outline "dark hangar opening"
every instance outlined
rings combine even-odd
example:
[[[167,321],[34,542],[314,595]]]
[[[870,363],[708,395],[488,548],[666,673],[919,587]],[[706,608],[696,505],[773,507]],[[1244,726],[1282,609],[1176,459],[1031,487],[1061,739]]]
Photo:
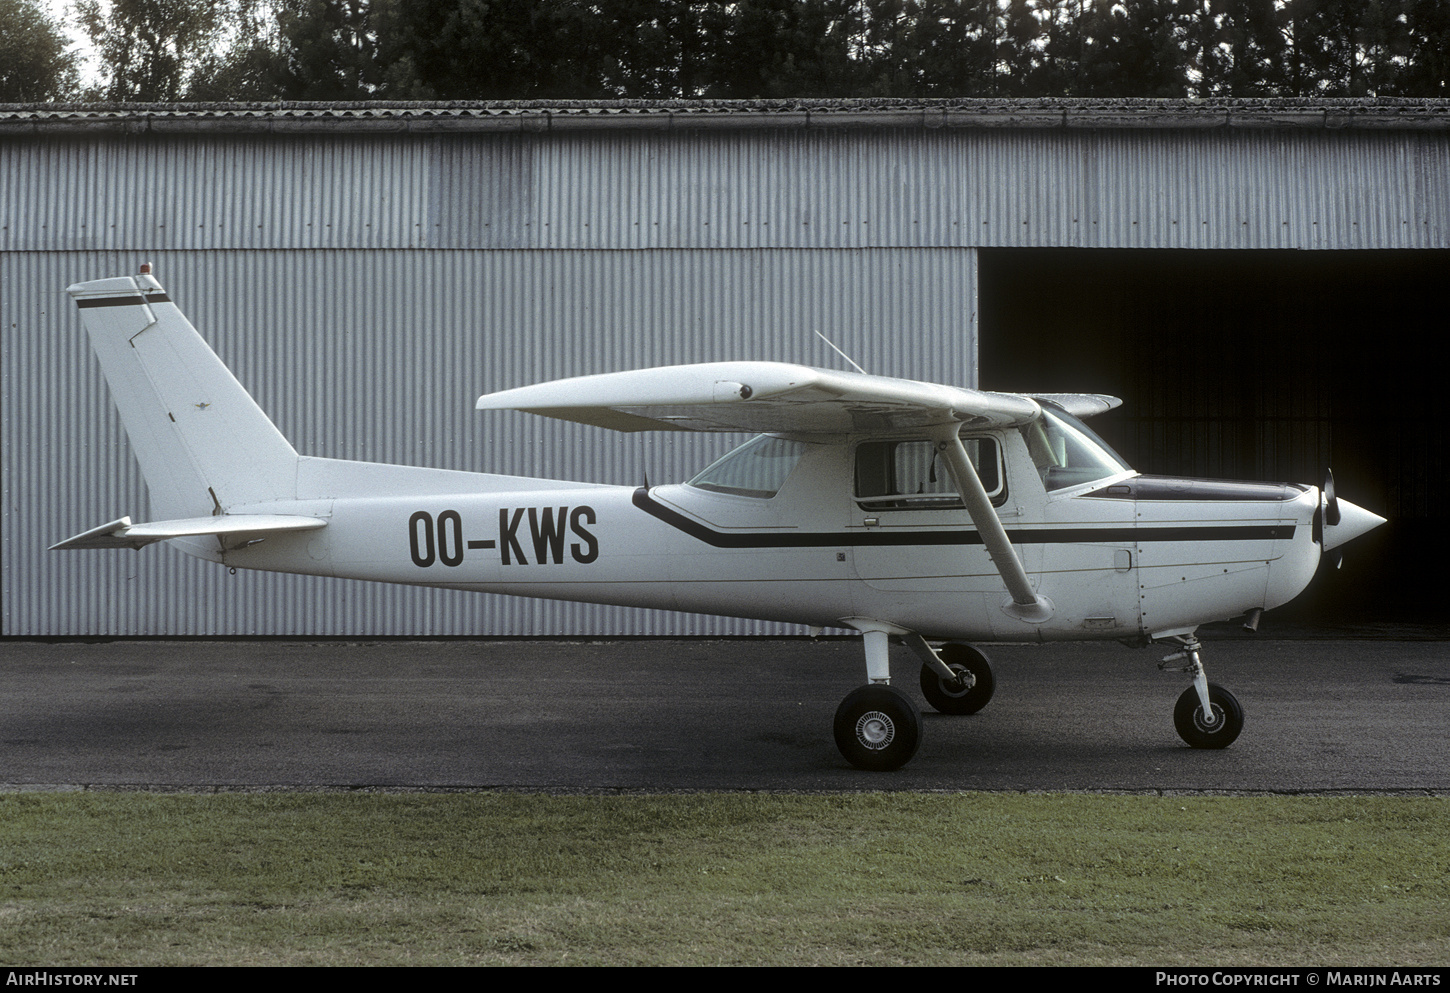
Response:
[[[1441,513],[1446,443],[1444,407],[1447,251],[1252,251],[993,249],[979,253],[979,371],[983,389],[1107,392],[1124,398],[1124,406],[1092,423],[1140,472],[1319,484],[1327,467],[1333,467],[1339,494],[1390,519],[1388,524],[1346,546],[1342,570],[1323,566],[1307,593],[1264,619],[1332,626],[1381,623],[1446,624],[1450,614],[1439,580],[1450,543]]]

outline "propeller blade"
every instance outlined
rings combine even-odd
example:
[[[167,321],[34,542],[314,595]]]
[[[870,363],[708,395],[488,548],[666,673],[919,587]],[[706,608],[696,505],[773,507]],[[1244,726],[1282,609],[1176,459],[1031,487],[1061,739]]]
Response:
[[[1326,475],[1323,487],[1325,525],[1334,526],[1341,524],[1341,515],[1339,505],[1335,491],[1334,478],[1331,469],[1326,469]]]

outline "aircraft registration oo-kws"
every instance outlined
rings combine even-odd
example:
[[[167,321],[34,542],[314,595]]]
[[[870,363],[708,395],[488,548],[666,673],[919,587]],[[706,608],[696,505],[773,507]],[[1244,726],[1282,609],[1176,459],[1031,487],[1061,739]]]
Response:
[[[140,275],[76,283],[67,289],[78,306],[147,483],[154,522],[113,521],[52,546],[56,549],[137,548],[159,541],[224,566],[733,616],[857,630],[864,638],[867,683],[847,695],[834,717],[834,738],[845,760],[862,769],[898,769],[915,754],[921,738],[921,710],[889,677],[888,644],[902,641],[921,659],[920,688],[929,705],[944,714],[974,714],[991,699],[995,679],[977,643],[1100,639],[1171,642],[1178,648],[1162,662],[1192,676],[1173,713],[1178,734],[1195,748],[1225,748],[1240,734],[1244,713],[1232,693],[1206,680],[1196,628],[1204,622],[1246,616],[1248,625],[1304,590],[1325,555],[1384,520],[1334,495],[1331,475],[1324,486],[1151,477],[1131,470],[1081,419],[1119,406],[1117,398],[1085,394],[1018,395],[770,362],[719,362],[585,376],[481,396],[479,410],[513,409],[623,431],[748,432],[756,436],[682,485],[623,487],[299,456],[143,265]]]

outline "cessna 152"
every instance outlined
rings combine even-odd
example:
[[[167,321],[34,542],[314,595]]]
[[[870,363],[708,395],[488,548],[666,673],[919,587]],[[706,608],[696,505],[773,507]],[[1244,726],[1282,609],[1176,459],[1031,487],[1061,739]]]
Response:
[[[595,375],[508,390],[479,398],[478,410],[514,409],[617,430],[748,432],[758,435],[684,484],[634,488],[315,458],[297,454],[143,266],[140,275],[77,283],[67,289],[78,305],[148,486],[154,523],[117,520],[58,543],[54,549],[141,547],[159,541],[225,566],[736,616],[856,629],[863,636],[868,682],[847,696],[834,717],[836,744],[849,763],[864,769],[898,769],[914,755],[921,737],[920,709],[889,677],[888,645],[899,639],[921,659],[921,692],[936,711],[973,714],[990,700],[995,684],[988,660],[967,642],[1108,639],[1177,643],[1162,666],[1177,663],[1193,679],[1174,709],[1177,732],[1193,748],[1224,748],[1240,734],[1244,714],[1234,695],[1206,680],[1195,629],[1204,622],[1260,613],[1290,600],[1306,587],[1323,556],[1384,520],[1334,495],[1333,487],[1153,477],[1133,472],[1081,419],[1121,403],[1106,396],[1005,394],[771,362],[722,362]]]

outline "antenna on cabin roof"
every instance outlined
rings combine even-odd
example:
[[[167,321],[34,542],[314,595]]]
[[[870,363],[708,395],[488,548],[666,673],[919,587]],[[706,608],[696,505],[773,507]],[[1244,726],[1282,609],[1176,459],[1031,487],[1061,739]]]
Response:
[[[859,372],[863,374],[867,374],[865,369],[858,364],[821,332],[817,329],[814,333],[829,345],[834,351]]]

